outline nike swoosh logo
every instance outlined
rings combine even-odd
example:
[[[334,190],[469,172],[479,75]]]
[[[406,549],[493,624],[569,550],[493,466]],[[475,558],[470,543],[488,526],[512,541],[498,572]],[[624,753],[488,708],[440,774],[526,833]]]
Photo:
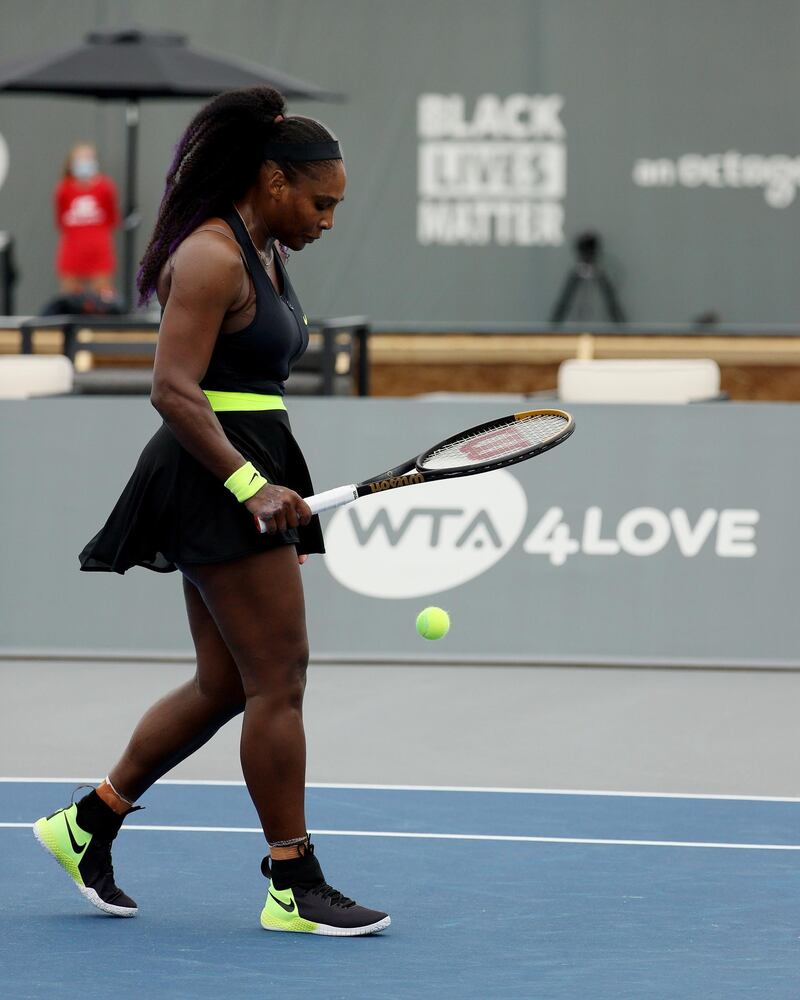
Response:
[[[269,896],[284,910],[288,913],[294,912],[296,907],[293,900],[289,905],[283,902],[272,894],[270,890]]]
[[[74,836],[67,817],[65,815],[65,821],[69,837],[73,850],[77,853],[81,853],[86,847],[89,842],[88,840],[82,845],[78,844]]]
[[[252,483],[255,478],[260,474],[256,472],[251,477],[250,483]]]

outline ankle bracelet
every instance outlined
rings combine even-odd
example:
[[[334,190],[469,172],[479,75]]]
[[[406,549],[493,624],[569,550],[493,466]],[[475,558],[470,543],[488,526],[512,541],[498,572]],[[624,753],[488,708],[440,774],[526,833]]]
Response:
[[[300,845],[306,843],[308,840],[308,834],[304,834],[306,835],[296,838],[278,841],[268,841],[269,847],[287,847]]]

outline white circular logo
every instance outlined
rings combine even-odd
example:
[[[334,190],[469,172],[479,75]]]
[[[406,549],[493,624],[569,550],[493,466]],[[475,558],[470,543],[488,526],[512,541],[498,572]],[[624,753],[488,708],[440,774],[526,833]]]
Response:
[[[464,479],[448,480],[373,494],[335,513],[326,530],[326,565],[335,579],[353,592],[377,598],[404,598],[433,594],[461,585],[484,572],[501,559],[521,535],[527,517],[527,500],[523,487],[509,471],[501,470]]]
[[[9,154],[8,146],[2,134],[0,134],[0,188],[2,188],[8,173],[10,159]]]

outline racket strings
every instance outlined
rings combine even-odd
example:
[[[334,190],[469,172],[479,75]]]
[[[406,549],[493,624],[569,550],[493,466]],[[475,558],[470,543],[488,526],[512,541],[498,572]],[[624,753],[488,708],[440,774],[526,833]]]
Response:
[[[422,467],[426,469],[463,468],[487,462],[498,461],[526,452],[548,443],[561,434],[568,422],[567,418],[558,414],[536,414],[513,421],[487,425],[472,433],[459,438],[435,449],[425,456]]]

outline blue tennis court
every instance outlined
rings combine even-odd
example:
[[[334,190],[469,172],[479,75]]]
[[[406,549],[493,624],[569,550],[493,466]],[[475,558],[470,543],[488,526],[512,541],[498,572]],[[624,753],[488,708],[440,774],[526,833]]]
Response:
[[[0,868],[4,899],[0,920],[4,995],[15,1000],[38,1000],[64,990],[84,998],[136,995],[163,998],[321,997],[407,1000],[431,997],[485,1000],[661,998],[671,1000],[747,997],[794,1000],[799,996],[800,801],[783,799],[351,786],[310,786],[307,814],[327,876],[362,902],[388,909],[394,922],[386,934],[372,938],[337,939],[265,933],[257,922],[266,887],[258,868],[264,845],[244,786],[231,783],[160,783],[142,800],[147,808],[127,821],[114,850],[118,881],[138,902],[141,914],[134,920],[113,920],[90,909],[28,830],[35,818],[69,801],[73,781],[0,780]]]

